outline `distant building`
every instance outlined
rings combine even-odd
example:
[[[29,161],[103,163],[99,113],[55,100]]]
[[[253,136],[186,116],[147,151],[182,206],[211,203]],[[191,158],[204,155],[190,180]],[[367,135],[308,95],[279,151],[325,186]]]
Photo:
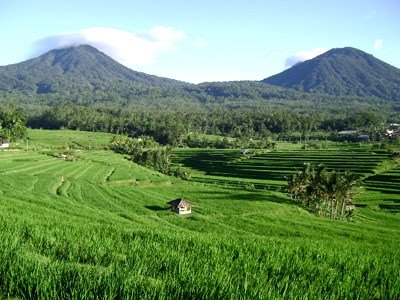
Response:
[[[191,209],[193,206],[193,204],[186,200],[181,198],[177,198],[177,199],[171,201],[166,204],[169,204],[170,206],[171,211],[175,211],[178,214],[191,214]]]
[[[386,131],[386,135],[391,136],[395,133],[395,130],[393,129],[387,129]]]
[[[70,154],[60,154],[59,153],[58,158],[65,161],[74,161],[74,156]]]
[[[359,136],[356,130],[342,130],[344,131],[339,131],[337,134],[337,140],[340,141],[354,142],[358,141],[357,137]]]
[[[385,136],[389,138],[390,139],[400,137],[400,130],[392,129],[386,129],[386,131]]]
[[[8,140],[3,138],[0,138],[0,148],[5,149],[5,148],[9,148],[10,145]]]
[[[357,131],[353,130],[342,130],[344,131],[339,131],[338,134],[341,135],[353,135],[357,134]]]

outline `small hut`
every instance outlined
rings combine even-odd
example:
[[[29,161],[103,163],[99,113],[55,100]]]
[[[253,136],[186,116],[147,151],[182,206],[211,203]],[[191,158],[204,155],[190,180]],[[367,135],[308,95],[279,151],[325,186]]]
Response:
[[[60,154],[59,153],[58,158],[65,161],[74,161],[74,156],[71,154]]]
[[[345,199],[345,209],[348,210],[353,210],[355,209],[355,205],[354,204],[351,200],[347,199],[346,201]]]
[[[193,204],[186,200],[182,198],[178,198],[176,199],[171,201],[167,203],[170,207],[171,211],[175,211],[178,214],[191,214],[191,209],[193,206]]]
[[[249,152],[249,149],[240,149],[240,153],[244,155],[247,154],[249,154],[250,150]]]
[[[9,148],[10,145],[8,140],[0,137],[0,148],[6,149],[4,148]]]

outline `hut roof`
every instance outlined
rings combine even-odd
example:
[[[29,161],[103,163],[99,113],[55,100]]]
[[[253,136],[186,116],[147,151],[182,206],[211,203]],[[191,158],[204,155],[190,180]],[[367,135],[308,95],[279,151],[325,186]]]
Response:
[[[193,207],[194,205],[192,203],[185,199],[181,198],[177,198],[177,199],[170,201],[166,204],[168,204],[172,206],[186,206],[186,207],[188,206]]]

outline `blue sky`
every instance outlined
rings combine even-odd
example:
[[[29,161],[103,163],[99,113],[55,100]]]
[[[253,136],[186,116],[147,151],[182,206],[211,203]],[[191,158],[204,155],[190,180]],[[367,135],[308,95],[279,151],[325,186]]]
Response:
[[[86,43],[91,44],[132,69],[150,74],[197,83],[206,81],[259,80],[280,72],[295,62],[311,58],[329,49],[350,46],[363,50],[400,69],[400,0],[340,0],[310,1],[228,0],[203,0],[199,1],[185,0],[153,1],[119,0],[108,1],[98,0],[34,0],[0,0],[0,66],[16,63],[41,54],[53,48]]]

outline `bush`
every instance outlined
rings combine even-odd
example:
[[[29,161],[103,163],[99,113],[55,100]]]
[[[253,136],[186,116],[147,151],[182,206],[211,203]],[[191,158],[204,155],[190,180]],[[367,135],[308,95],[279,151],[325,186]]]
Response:
[[[172,168],[170,172],[170,175],[180,178],[184,180],[191,180],[192,176],[190,171],[184,168],[180,167],[175,167],[177,168]]]

